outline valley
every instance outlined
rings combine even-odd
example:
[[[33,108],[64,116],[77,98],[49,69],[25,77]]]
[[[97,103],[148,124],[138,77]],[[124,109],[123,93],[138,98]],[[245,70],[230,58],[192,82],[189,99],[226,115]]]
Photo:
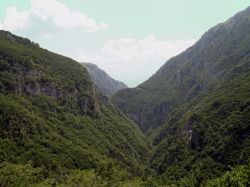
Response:
[[[27,186],[57,186],[61,187],[68,186],[98,187],[105,186],[137,187],[178,186],[182,187],[239,186],[250,186],[250,6],[225,22],[217,25],[206,32],[194,45],[183,52],[167,61],[156,73],[147,80],[134,88],[129,88],[123,83],[115,80],[95,65],[87,63],[80,63],[70,58],[54,53],[42,48],[37,44],[26,38],[17,36],[7,31],[0,30],[0,167],[0,186],[6,187]]]

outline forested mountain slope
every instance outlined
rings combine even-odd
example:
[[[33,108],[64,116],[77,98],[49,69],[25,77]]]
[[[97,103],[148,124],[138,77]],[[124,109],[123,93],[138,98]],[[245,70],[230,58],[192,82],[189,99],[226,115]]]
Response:
[[[134,119],[140,126],[142,130],[146,131],[163,123],[169,118],[172,111],[186,103],[190,102],[195,97],[202,93],[208,93],[215,90],[226,82],[239,75],[243,72],[248,71],[249,65],[248,61],[249,57],[250,33],[250,7],[244,11],[239,13],[224,23],[218,25],[206,32],[196,44],[181,54],[171,59],[162,66],[155,74],[142,84],[135,88],[122,90],[116,94],[113,98],[114,103],[123,111]]]
[[[116,106],[137,122],[140,128],[144,131],[152,145],[148,146],[143,135],[137,125],[120,111],[115,109],[109,99],[97,91],[86,69],[80,64],[68,58],[48,51],[27,39],[22,38],[5,31],[0,31],[0,167],[0,186],[62,186],[89,186],[93,187],[106,186],[186,186],[190,187],[205,186],[250,186],[250,164],[250,7],[225,22],[207,31],[195,45],[179,55],[169,60],[154,76],[134,89],[127,89],[119,91],[112,99]]]
[[[232,166],[240,165],[249,163],[250,153],[250,7],[223,23],[218,25],[206,32],[196,44],[181,54],[171,59],[164,65],[151,78],[137,87],[138,88],[122,90],[113,97],[113,100],[120,109],[126,113],[137,122],[141,129],[150,134],[154,148],[154,153],[151,159],[151,167],[155,169],[165,182],[171,184],[175,181],[184,180],[195,183],[199,186],[207,180],[221,175]]]
[[[115,80],[109,76],[106,72],[101,69],[96,65],[91,63],[80,63],[85,66],[89,73],[94,83],[99,90],[101,92],[105,95],[109,97],[113,95],[119,91],[120,90],[127,88],[127,86],[123,83],[119,81]]]
[[[164,124],[159,132],[154,136],[153,143],[155,148],[153,157],[151,159],[151,167],[155,168],[158,174],[163,176],[163,178],[167,180],[171,179],[176,180],[183,178],[192,176],[200,183],[211,178],[218,177],[233,166],[245,164],[249,163],[250,153],[250,73],[246,72],[226,84],[222,87],[210,94],[204,95],[194,100],[189,104],[184,105],[179,109],[172,113],[168,121]]]
[[[135,124],[121,113],[114,109],[106,97],[101,94],[95,89],[87,71],[82,65],[70,59],[50,52],[41,48],[36,44],[27,39],[22,38],[5,31],[0,31],[0,135],[0,163],[25,164],[30,160],[33,167],[45,168],[46,173],[45,176],[58,175],[63,174],[75,169],[87,169],[96,168],[102,162],[106,160],[112,160],[133,175],[140,173],[147,161],[146,154],[147,150],[147,146],[139,129]]]

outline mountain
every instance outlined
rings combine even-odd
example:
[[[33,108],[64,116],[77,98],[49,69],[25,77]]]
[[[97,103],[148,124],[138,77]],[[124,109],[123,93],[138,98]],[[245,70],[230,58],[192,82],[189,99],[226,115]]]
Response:
[[[81,63],[85,66],[89,73],[91,77],[91,78],[98,89],[105,95],[109,97],[110,97],[116,93],[120,90],[127,88],[127,86],[123,83],[113,79],[104,71],[94,64],[90,63]]]
[[[73,171],[89,171],[93,169],[104,178],[114,176],[111,163],[115,163],[115,171],[121,170],[133,176],[138,175],[143,171],[147,158],[148,147],[140,130],[133,122],[111,105],[107,98],[96,90],[87,71],[83,66],[69,58],[53,53],[41,48],[36,44],[27,39],[19,37],[5,31],[0,31],[0,136],[0,186],[14,186],[15,182],[20,186],[27,186],[27,184],[20,185],[22,181],[28,180],[29,186],[35,174],[36,182],[44,178],[55,183],[59,183]],[[108,170],[111,174],[103,173]],[[103,164],[104,160],[109,164]],[[85,176],[86,172],[80,175]]]
[[[0,186],[14,187],[19,186],[87,186],[95,187],[124,186],[178,186],[182,187],[217,186],[250,186],[250,169],[250,7],[224,22],[207,31],[196,44],[181,54],[171,59],[164,65],[149,79],[134,89],[123,89],[111,97],[112,101],[97,90],[86,68],[72,59],[47,51],[28,39],[22,38],[5,31],[0,31],[0,167]],[[126,117],[124,113],[130,116],[133,120]],[[144,134],[140,131],[139,127],[143,130]]]
[[[179,55],[169,60],[151,77],[136,88],[121,90],[112,98],[117,107],[133,119],[148,136],[152,140],[152,144],[155,146],[153,155],[150,161],[151,165],[162,178],[166,182],[176,181],[184,178],[186,180],[195,178],[196,183],[201,184],[208,179],[220,176],[224,172],[234,166],[248,163],[250,156],[250,7],[239,13],[224,23],[219,24],[206,32],[196,44]]]
[[[113,100],[119,108],[133,118],[140,126],[142,130],[146,131],[159,125],[160,125],[168,119],[171,112],[182,104],[190,101],[202,93],[206,93],[217,87],[235,74],[236,67],[240,67],[247,72],[248,64],[240,61],[243,55],[248,56],[249,22],[249,7],[248,9],[240,13],[226,22],[218,25],[210,30],[193,46],[178,56],[171,59],[164,65],[151,77],[146,81],[135,88],[122,90],[115,95]],[[236,73],[240,74],[241,72]]]

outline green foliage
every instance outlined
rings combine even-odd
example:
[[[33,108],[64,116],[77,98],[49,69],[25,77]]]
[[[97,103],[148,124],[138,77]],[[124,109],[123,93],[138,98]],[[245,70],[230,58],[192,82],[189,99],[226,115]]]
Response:
[[[240,75],[249,75],[250,68],[249,55],[250,32],[249,19],[249,8],[223,24],[218,25],[206,32],[200,40],[193,46],[179,55],[170,59],[150,78],[135,88],[127,89],[119,91],[113,98],[114,103],[124,112],[132,117],[140,126],[143,131],[147,132],[161,125],[170,118],[175,110],[182,107],[193,99],[202,95],[208,95],[212,91],[218,88],[223,87],[225,83],[229,83]]]
[[[8,32],[0,31],[0,164],[0,186],[102,186],[106,187],[131,186],[151,187],[168,185],[173,186],[249,186],[249,166],[246,165],[250,156],[250,64],[249,57],[250,41],[249,8],[247,10],[229,21],[214,28],[204,35],[199,42],[182,54],[170,60],[150,79],[136,88],[120,91],[113,99],[118,107],[137,121],[143,131],[148,132],[154,148],[149,153],[149,147],[138,127],[122,113],[113,107],[109,100],[96,91],[85,68],[73,60],[47,51],[26,39],[15,36]]]
[[[210,187],[225,187],[230,186],[245,187],[250,185],[250,165],[244,165],[242,166],[241,166],[233,168],[232,169],[231,171],[227,171],[222,177],[209,181],[205,186]]]
[[[131,169],[137,165],[142,165],[143,159],[143,155],[147,149],[142,136],[129,120],[108,108],[102,108],[101,118],[96,119],[86,116],[76,116],[66,112],[57,104],[55,100],[42,95],[25,97],[13,95],[8,95],[0,95],[1,110],[1,128],[0,136],[1,148],[0,161],[6,161],[18,163],[30,160],[37,166],[44,166],[54,172],[61,172],[62,168],[66,168],[71,169],[75,168],[84,169],[95,167],[97,163],[105,157],[110,157],[117,160],[126,167]]]
[[[94,171],[95,170],[82,170],[84,171],[78,170],[74,170],[76,171],[72,171],[70,175],[68,176],[66,181],[65,184],[60,184],[57,186],[61,187],[72,186],[91,187],[96,187],[103,186],[103,182],[104,183],[99,175],[98,177]]]
[[[112,162],[110,162],[102,161],[100,165],[98,166],[96,170],[98,175],[101,176],[101,177],[103,181],[107,181],[107,185],[110,186],[114,185],[115,183],[116,185],[118,184],[125,180],[128,176],[128,173],[124,171],[123,171],[117,166]]]
[[[217,91],[210,96],[205,98],[201,101],[194,101],[174,114],[160,133],[166,137],[162,140],[156,139],[157,147],[151,163],[154,168],[167,179],[173,179],[165,182],[171,183],[172,181],[181,179],[192,172],[199,183],[221,175],[227,170],[229,165],[233,166],[246,163],[250,155],[250,146],[249,127],[250,121],[249,98],[248,91],[250,81],[248,77],[244,79],[237,79],[231,86]],[[241,86],[241,92],[239,93],[239,86]]]
[[[13,187],[18,187],[16,186],[22,187],[26,187],[31,185],[32,184],[37,183],[41,180],[42,176],[42,169],[40,168],[33,168],[31,164],[31,163],[26,164],[24,165],[16,164],[18,165],[7,163],[1,163],[0,166],[0,186]]]
[[[94,174],[101,180],[106,181],[106,178],[96,173],[102,161],[107,160],[111,160],[117,164],[121,168],[117,173],[115,169],[108,172],[112,172],[110,180],[114,182],[124,172],[129,172],[130,177],[140,175],[146,166],[147,158],[146,154],[148,147],[141,132],[134,123],[118,111],[109,103],[108,99],[97,92],[85,68],[81,65],[73,60],[50,52],[39,47],[28,40],[15,36],[8,32],[0,31],[0,118],[0,163],[8,162],[14,164],[14,166],[26,167],[26,163],[31,161],[34,168],[43,168],[45,173],[41,182],[36,184],[42,186],[50,186],[54,183],[63,184],[67,175],[71,176],[68,182],[91,183]],[[10,178],[16,174],[9,173]],[[32,183],[36,181],[26,181]]]
[[[182,187],[195,187],[199,186],[199,185],[196,178],[193,174],[189,175],[188,176],[181,179],[177,182],[177,186]]]
[[[247,160],[250,156],[250,62],[249,54],[250,46],[250,8],[249,8],[224,23],[216,26],[203,35],[201,39],[193,46],[181,54],[171,59],[164,65],[150,78],[136,88],[122,90],[115,95],[113,100],[117,107],[130,116],[135,120],[152,141],[154,148],[152,156],[150,160],[150,166],[153,168],[166,184],[176,184],[180,180],[187,186],[201,185],[208,180],[222,175],[225,171],[229,170],[229,166],[233,167],[240,164],[246,164]],[[195,176],[195,178],[187,179],[189,175]]]
[[[23,165],[18,164],[18,165],[7,163],[2,163],[0,169],[0,185],[3,186],[17,187],[21,186],[25,187],[27,186],[42,187],[49,187],[53,186],[64,187],[77,187],[75,186],[84,187],[146,187],[152,187],[156,186],[152,179],[145,181],[138,177],[129,177],[127,172],[121,168],[118,164],[110,160],[100,162],[96,169],[82,170],[70,170],[70,173],[62,175],[58,175],[54,178],[47,174],[45,170],[40,168],[34,168],[30,163]]]

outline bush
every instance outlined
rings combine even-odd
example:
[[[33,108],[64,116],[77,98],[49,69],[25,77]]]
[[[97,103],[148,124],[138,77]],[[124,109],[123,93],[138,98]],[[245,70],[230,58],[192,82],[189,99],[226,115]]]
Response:
[[[42,176],[41,178],[42,169],[40,168],[33,168],[30,162],[24,165],[7,163],[1,163],[0,166],[0,186],[7,187],[26,187],[31,185],[32,184],[37,183],[41,180]]]
[[[208,187],[227,187],[231,186],[242,187],[250,186],[250,165],[245,165],[243,166],[237,167],[232,169],[232,170],[227,172],[221,177],[214,180],[209,181],[206,185]]]

